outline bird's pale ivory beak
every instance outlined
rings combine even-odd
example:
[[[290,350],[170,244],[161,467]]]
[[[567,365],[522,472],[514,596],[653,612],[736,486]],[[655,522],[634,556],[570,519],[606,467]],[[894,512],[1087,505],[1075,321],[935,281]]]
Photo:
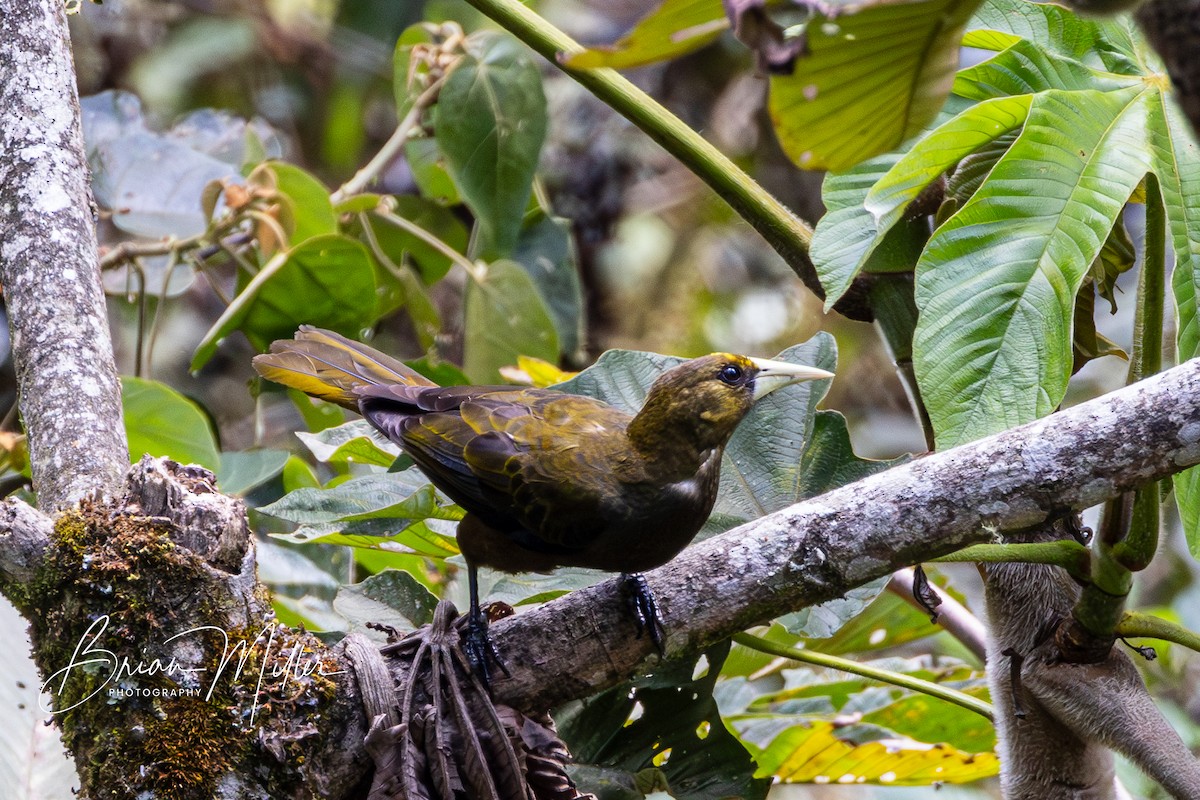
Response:
[[[754,401],[780,388],[800,382],[834,378],[833,373],[811,366],[764,359],[753,358],[749,360],[760,370],[755,377]]]

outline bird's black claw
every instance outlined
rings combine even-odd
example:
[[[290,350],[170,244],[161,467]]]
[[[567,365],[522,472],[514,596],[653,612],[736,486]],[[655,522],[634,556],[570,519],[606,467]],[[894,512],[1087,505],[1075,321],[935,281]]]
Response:
[[[661,656],[665,654],[664,639],[665,630],[654,594],[641,573],[622,573],[623,587],[628,594],[628,602],[637,624],[637,633],[639,638],[648,630],[650,638]]]
[[[941,597],[938,593],[930,584],[927,576],[922,566],[918,564],[914,568],[913,593],[914,598],[929,616],[931,624],[938,624],[939,612],[935,609],[943,602]]]
[[[463,648],[472,669],[487,690],[491,691],[492,670],[490,665],[495,664],[506,677],[512,677],[489,634],[489,624],[486,616],[481,613],[469,615],[463,640]]]

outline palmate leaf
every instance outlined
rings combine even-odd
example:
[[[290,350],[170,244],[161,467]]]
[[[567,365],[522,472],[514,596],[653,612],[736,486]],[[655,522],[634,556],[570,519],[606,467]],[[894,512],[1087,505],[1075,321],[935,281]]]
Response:
[[[861,271],[886,272],[889,261],[896,261],[899,269],[910,270],[925,243],[920,231],[900,224],[907,208],[934,179],[962,159],[1024,123],[1031,99],[1028,95],[1010,98],[998,98],[977,104],[952,117],[922,138],[905,154],[886,154],[862,163],[844,173],[827,178],[822,192],[829,211],[817,225],[813,245],[813,259],[826,292],[826,310],[831,309]]]
[[[918,0],[914,2],[876,1],[845,15],[820,3],[805,28],[806,49],[797,59],[793,75],[772,77],[769,105],[778,138],[788,156],[801,168],[839,170],[896,147],[922,130],[941,109],[950,90],[958,60],[958,48],[963,29],[980,0]]]
[[[950,447],[1046,415],[1062,400],[1071,369],[1071,328],[1075,295],[1124,205],[1150,167],[1145,118],[1158,93],[1138,86],[1116,92],[1052,90],[1036,95],[1023,131],[969,202],[934,233],[918,265],[916,297],[920,318],[914,339],[914,366],[940,447]]]
[[[1177,320],[1177,359],[1182,362],[1200,355],[1200,320],[1197,315],[1197,299],[1200,286],[1200,210],[1194,199],[1200,196],[1200,150],[1182,113],[1168,98],[1161,101],[1151,112],[1152,151],[1166,211],[1170,240],[1175,253],[1175,265],[1172,277],[1172,290],[1175,299]],[[1189,548],[1193,556],[1200,559],[1200,468],[1193,467],[1174,476],[1175,497]],[[1200,430],[1194,433],[1200,440]]]

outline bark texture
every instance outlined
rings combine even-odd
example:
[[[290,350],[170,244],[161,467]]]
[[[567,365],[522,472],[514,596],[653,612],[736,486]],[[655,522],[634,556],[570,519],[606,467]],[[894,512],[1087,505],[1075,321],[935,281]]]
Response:
[[[62,509],[92,491],[108,492],[118,487],[129,462],[121,412],[120,393],[100,281],[89,177],[80,130],[78,96],[62,0],[0,0],[0,187],[0,280],[7,305],[23,420],[28,434],[35,490],[43,510]]]
[[[6,576],[29,570],[28,582],[0,580],[0,586],[29,621],[35,658],[53,704],[53,715],[79,771],[82,796],[97,800],[123,800],[139,795],[183,800],[348,797],[370,765],[364,748],[367,726],[356,669],[340,648],[328,648],[310,634],[277,625],[267,596],[257,581],[253,542],[241,501],[219,494],[208,471],[147,457],[131,469],[124,490],[106,501],[84,500],[78,508],[60,515],[36,559],[26,559],[16,572],[4,563]],[[35,512],[5,514],[0,542],[35,540],[45,527]]]

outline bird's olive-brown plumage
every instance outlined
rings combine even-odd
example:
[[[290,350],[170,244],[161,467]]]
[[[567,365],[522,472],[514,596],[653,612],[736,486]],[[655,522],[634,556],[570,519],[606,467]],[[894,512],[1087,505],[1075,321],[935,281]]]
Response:
[[[472,572],[480,564],[507,571],[543,571],[558,566],[581,566],[633,574],[665,563],[690,542],[710,514],[717,493],[721,453],[736,427],[770,383],[779,385],[831,376],[821,370],[721,353],[690,360],[666,372],[655,381],[641,410],[633,416],[595,399],[544,389],[474,386],[439,387],[396,360],[333,333],[305,327],[291,340],[274,342],[270,353],[256,357],[253,365],[266,378],[358,411],[388,438],[400,445],[434,484],[468,512],[458,529],[458,541]]]

